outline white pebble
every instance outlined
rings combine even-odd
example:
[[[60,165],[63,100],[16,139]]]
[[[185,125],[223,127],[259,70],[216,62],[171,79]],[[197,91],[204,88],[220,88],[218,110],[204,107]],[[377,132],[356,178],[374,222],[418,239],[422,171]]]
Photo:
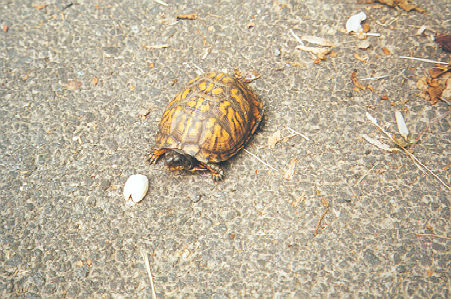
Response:
[[[361,22],[365,20],[367,16],[366,15],[364,12],[361,12],[357,14],[350,17],[348,20],[346,24],[346,29],[348,33],[352,32],[359,33],[363,31],[363,29],[361,25]]]
[[[148,178],[145,176],[140,174],[136,174],[130,176],[125,183],[123,192],[125,200],[127,201],[127,205],[132,206],[142,200],[145,196],[148,190],[149,184]]]

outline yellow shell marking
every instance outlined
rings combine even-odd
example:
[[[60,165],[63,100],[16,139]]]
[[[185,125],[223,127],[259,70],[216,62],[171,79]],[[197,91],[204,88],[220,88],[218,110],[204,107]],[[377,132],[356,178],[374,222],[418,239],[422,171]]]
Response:
[[[193,79],[188,82],[188,85],[192,84],[192,83],[200,78],[200,76],[197,76],[197,77]]]
[[[220,73],[216,76],[215,81],[217,81],[221,80],[224,76],[226,74],[222,73]]]
[[[224,77],[222,80],[223,83],[225,84],[229,84],[234,82],[234,80],[230,77]]]
[[[182,99],[185,99],[186,97],[189,93],[191,91],[190,88],[186,88],[183,93],[182,95]]]
[[[228,111],[227,116],[228,122],[230,126],[232,137],[235,141],[236,140],[236,136],[241,134],[241,127],[240,124],[237,124],[237,121],[235,117],[235,114],[232,108],[229,108]],[[239,125],[240,127],[238,127]]]
[[[181,140],[188,140],[186,139],[190,137],[191,128],[192,122],[193,124],[193,120],[190,116],[186,122],[186,125],[184,131],[180,131],[184,133],[183,134]],[[196,132],[193,133],[196,134]]]
[[[206,89],[206,81],[201,81],[203,82],[199,83],[199,89],[202,90],[202,91]]]
[[[197,103],[196,101],[192,100],[191,100],[186,104],[190,107],[195,107]]]
[[[168,107],[169,107],[175,103],[175,102],[180,101],[181,97],[181,93],[178,93],[170,102],[167,106]]]
[[[208,93],[214,88],[215,84],[211,82],[210,82],[208,86],[204,92],[207,93]]]
[[[221,88],[216,88],[212,90],[212,94],[214,95],[218,95],[222,93],[223,93],[223,89]]]
[[[210,105],[207,103],[201,106],[200,107],[200,111],[205,112],[210,110]]]
[[[219,109],[223,114],[225,117],[227,114],[227,110],[231,103],[228,101],[226,100],[222,102],[219,105]]]

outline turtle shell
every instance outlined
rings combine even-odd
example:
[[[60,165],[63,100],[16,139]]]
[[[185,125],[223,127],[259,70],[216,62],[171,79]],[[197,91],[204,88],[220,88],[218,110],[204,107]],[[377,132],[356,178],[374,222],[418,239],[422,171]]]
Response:
[[[227,160],[238,152],[246,143],[255,131],[263,116],[263,104],[256,95],[243,80],[224,73],[209,72],[199,76],[189,82],[168,104],[159,123],[159,131],[157,135],[155,149],[171,149],[183,154],[192,156],[202,163],[217,163]]]

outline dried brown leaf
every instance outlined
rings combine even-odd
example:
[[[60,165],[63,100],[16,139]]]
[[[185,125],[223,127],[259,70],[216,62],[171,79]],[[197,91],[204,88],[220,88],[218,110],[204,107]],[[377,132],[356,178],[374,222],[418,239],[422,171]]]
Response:
[[[383,51],[385,55],[390,55],[391,53],[389,49],[384,47],[383,49],[382,47],[382,51]]]
[[[434,105],[439,101],[443,91],[446,89],[444,87],[438,80],[434,79],[428,79],[427,81],[428,85],[427,92],[429,95],[429,101],[431,105]]]
[[[395,7],[397,6],[402,9],[406,11],[416,10],[417,11],[421,13],[425,13],[425,9],[423,8],[410,3],[409,2],[408,0],[377,0],[377,2],[384,4],[385,4],[391,7]]]
[[[435,39],[435,41],[443,50],[447,52],[451,52],[451,35],[447,35],[441,34],[443,35],[438,35]]]
[[[446,82],[445,88],[442,93],[442,99],[443,99],[449,103],[450,100],[451,102],[451,77],[449,77]]]

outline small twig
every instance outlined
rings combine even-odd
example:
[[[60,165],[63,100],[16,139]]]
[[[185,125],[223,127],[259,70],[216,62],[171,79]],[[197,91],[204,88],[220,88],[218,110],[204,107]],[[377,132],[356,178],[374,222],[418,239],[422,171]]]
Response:
[[[145,262],[146,268],[150,281],[152,294],[152,298],[155,299],[157,298],[156,295],[154,286],[153,281],[152,275],[150,267],[150,265],[147,254],[146,253],[142,253]]]
[[[433,234],[428,234],[416,233],[415,232],[416,236],[428,237],[432,237],[439,238],[447,240],[451,240],[451,238],[446,236],[444,236]]]
[[[154,2],[155,2],[162,5],[167,6],[168,6],[168,4],[161,0],[154,0]]]
[[[156,49],[167,48],[170,46],[167,44],[159,44],[155,45],[143,45],[142,48],[147,49]]]
[[[309,141],[310,139],[305,135],[296,131],[293,129],[287,126],[286,127],[287,129],[291,131],[291,132],[296,134],[299,135],[305,139]]]
[[[373,77],[372,77],[360,79],[360,81],[369,80],[374,80],[383,79],[389,77],[389,75],[381,75],[383,76]]]
[[[368,32],[364,34],[367,36],[374,36],[378,37],[382,35],[380,33]]]
[[[291,28],[289,31],[290,33],[301,46],[304,46],[304,44],[301,38],[295,34],[293,30]]]
[[[428,59],[419,58],[413,57],[403,56],[399,56],[399,58],[409,59],[412,60],[416,60],[425,62],[441,64],[447,65],[449,63],[444,62],[436,61]]]
[[[262,163],[273,170],[277,172],[279,172],[279,170],[278,170],[272,166],[261,159],[257,156],[246,149],[243,149],[245,152],[249,154]]]
[[[355,184],[356,185],[360,184],[363,179],[376,167],[376,163],[374,163],[371,169],[370,169],[363,175],[361,177]]]
[[[329,209],[329,206],[327,206],[325,210],[319,219],[315,228],[314,237],[316,237],[318,233],[318,231],[321,225],[321,223],[323,219],[327,213]]]

